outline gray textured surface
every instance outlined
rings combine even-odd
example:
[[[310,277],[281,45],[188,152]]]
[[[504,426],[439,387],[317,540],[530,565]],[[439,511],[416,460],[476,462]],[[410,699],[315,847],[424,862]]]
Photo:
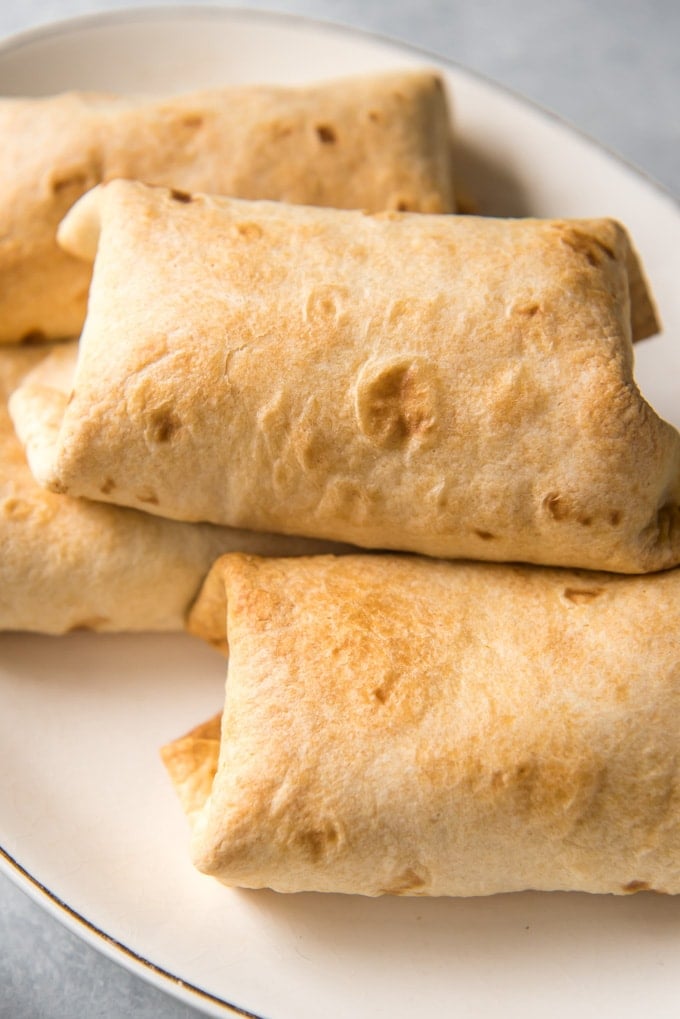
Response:
[[[289,0],[235,5],[284,11],[336,21],[402,39],[481,72],[556,113],[627,158],[680,197],[680,3],[676,0],[574,0],[466,0],[394,0],[382,3],[363,0]],[[89,948],[0,875],[0,1019],[118,1019],[123,1017],[185,1019],[201,1014],[175,1001]],[[135,6],[128,0],[100,2],[89,0],[0,0],[0,32],[2,36],[48,21],[109,8]]]
[[[283,11],[336,21],[404,40],[461,63],[496,80],[557,113],[642,168],[679,196],[680,192],[680,161],[677,154],[680,135],[680,3],[676,0],[442,0],[254,0],[236,6]],[[101,10],[136,6],[131,0],[0,0],[0,36],[47,21]],[[141,6],[163,6],[150,0]]]

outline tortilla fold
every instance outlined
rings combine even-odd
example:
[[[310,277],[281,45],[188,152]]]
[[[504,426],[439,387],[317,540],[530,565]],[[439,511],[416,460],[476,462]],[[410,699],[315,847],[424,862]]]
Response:
[[[42,98],[0,99],[0,197],[0,343],[31,339],[54,339],[79,335],[84,318],[91,269],[60,250],[55,241],[57,225],[79,196],[97,183],[122,176],[177,188],[314,204],[376,209],[396,207],[431,212],[448,212],[454,210],[449,109],[441,78],[429,70],[416,70],[357,77],[294,88],[259,86],[234,87],[158,99],[75,92]]]
[[[378,895],[481,895],[530,889],[624,894],[645,889],[680,893],[680,701],[680,570],[643,578],[497,564],[440,562],[416,557],[352,555],[279,561],[227,555],[212,567],[207,617],[201,593],[192,611],[189,627],[230,643],[223,719],[166,746],[161,754],[191,821],[191,856],[197,868],[229,885]],[[220,587],[223,613],[213,612]]]
[[[73,388],[54,441],[33,464],[38,481],[57,491],[134,506],[160,515],[450,557],[541,563],[634,573],[668,568],[680,562],[680,435],[645,403],[634,381],[628,267],[630,246],[625,229],[611,220],[549,221],[355,212],[200,196],[179,202],[166,190],[118,180],[88,193],[61,224],[60,239],[68,249],[96,259],[90,304]]]
[[[213,561],[222,553],[237,550],[280,555],[305,553],[324,550],[324,544],[205,525],[181,524],[133,510],[57,495],[41,488],[34,479],[7,412],[7,397],[29,372],[32,396],[26,422],[41,423],[48,429],[66,398],[61,387],[69,386],[78,344],[60,344],[49,354],[37,347],[5,348],[0,351],[0,630],[24,630],[57,635],[78,628],[106,631],[183,630],[186,613]]]

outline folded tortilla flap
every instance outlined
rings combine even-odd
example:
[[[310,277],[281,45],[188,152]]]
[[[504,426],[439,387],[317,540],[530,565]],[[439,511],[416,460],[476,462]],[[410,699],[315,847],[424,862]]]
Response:
[[[368,894],[475,895],[530,889],[625,893],[646,888],[675,893],[680,892],[680,784],[678,766],[680,670],[680,570],[637,579],[609,574],[480,563],[451,563],[410,557],[356,555],[279,561],[227,555],[214,568],[224,588],[230,653],[218,765],[213,781],[202,784],[203,807],[192,815],[192,857],[198,868],[228,884],[290,891],[315,890]]]
[[[190,609],[187,619],[187,631],[210,643],[225,654],[228,652],[228,645],[226,619],[226,594],[223,575],[224,565],[222,556],[211,567],[200,589],[200,596]]]
[[[662,325],[658,310],[654,301],[650,285],[647,279],[640,256],[633,245],[629,242],[627,257],[627,267],[633,343],[654,336],[661,331]]]
[[[61,338],[79,334],[84,319],[90,275],[89,267],[56,246],[57,224],[76,200],[99,182],[124,177],[191,191],[199,190],[257,198],[377,209],[396,207],[443,213],[454,210],[451,158],[449,103],[437,73],[417,70],[335,80],[305,87],[243,86],[157,99],[71,92],[49,97],[0,100],[0,136],[3,148],[0,183],[0,272],[3,282],[0,304],[0,343],[30,338]]]
[[[71,390],[71,386],[77,360],[78,346],[76,342],[70,342],[46,349],[42,361],[24,377],[21,383],[9,396],[8,407],[18,437],[23,447],[32,473],[39,485],[47,487],[50,482],[55,449],[58,442],[59,431]]]
[[[83,195],[75,204],[73,208],[78,211],[70,210],[59,224],[56,234],[57,242],[61,250],[83,261],[94,262],[97,250],[101,226],[100,213],[100,187],[94,187]]]
[[[209,796],[217,769],[220,743],[221,714],[217,714],[208,721],[197,726],[180,739],[175,740],[161,748],[160,755],[174,786],[183,809],[190,822],[204,806]]]
[[[90,231],[93,202],[101,225],[90,303],[72,399],[64,414],[50,482],[55,490],[144,508],[167,517],[302,535],[433,555],[641,572],[671,567],[680,560],[680,436],[647,406],[634,383],[629,288],[630,241],[623,227],[611,220],[550,221],[356,212],[195,195],[187,197],[125,181],[113,181],[87,197],[83,229]],[[81,207],[76,205],[63,225],[65,234],[79,244]]]

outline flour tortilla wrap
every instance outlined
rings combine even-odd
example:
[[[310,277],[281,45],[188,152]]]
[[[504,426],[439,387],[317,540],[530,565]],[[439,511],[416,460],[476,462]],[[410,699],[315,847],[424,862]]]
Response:
[[[21,630],[59,634],[78,628],[113,631],[154,630],[182,630],[188,609],[213,561],[225,551],[245,551],[281,555],[325,550],[324,544],[205,525],[182,524],[128,509],[57,495],[41,488],[33,478],[7,412],[7,395],[25,380],[30,397],[24,407],[26,426],[36,436],[49,431],[66,399],[62,387],[69,387],[76,354],[76,343],[60,344],[48,355],[39,348],[10,347],[0,350],[0,630]]]
[[[196,867],[230,885],[380,895],[482,895],[526,889],[627,893],[644,889],[680,893],[680,570],[642,578],[508,565],[442,562],[414,557],[355,555],[278,561],[227,555],[215,565],[191,615],[190,626],[218,643],[228,637],[229,657],[224,717],[166,746],[161,752],[192,825],[191,854]]]
[[[352,78],[296,88],[260,86],[234,87],[160,99],[73,92],[44,98],[0,100],[0,343],[27,339],[77,336],[84,320],[91,269],[59,249],[54,238],[60,220],[81,194],[98,183],[120,176],[185,189],[314,204],[375,209],[398,207],[431,212],[449,212],[454,208],[448,102],[439,75],[423,69]]]
[[[634,383],[627,266],[630,246],[624,229],[611,220],[549,221],[355,212],[201,196],[178,202],[169,191],[117,180],[86,195],[62,224],[60,237],[69,250],[96,258],[90,306],[73,387],[55,441],[33,465],[39,481],[57,491],[129,505],[165,516],[449,557],[528,562],[632,572],[669,568],[680,560],[680,435],[646,404]]]

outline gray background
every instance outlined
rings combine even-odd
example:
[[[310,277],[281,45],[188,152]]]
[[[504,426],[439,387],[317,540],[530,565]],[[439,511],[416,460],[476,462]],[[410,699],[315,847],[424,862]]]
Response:
[[[401,39],[474,69],[553,111],[619,153],[680,198],[680,0],[399,0],[284,0],[233,5],[288,12],[334,21]],[[0,875],[0,1019],[118,1019],[123,1017],[187,1019],[201,1014],[175,1001],[89,948]],[[64,17],[115,8],[158,5],[150,2],[135,5],[128,0],[0,0],[0,36]]]

